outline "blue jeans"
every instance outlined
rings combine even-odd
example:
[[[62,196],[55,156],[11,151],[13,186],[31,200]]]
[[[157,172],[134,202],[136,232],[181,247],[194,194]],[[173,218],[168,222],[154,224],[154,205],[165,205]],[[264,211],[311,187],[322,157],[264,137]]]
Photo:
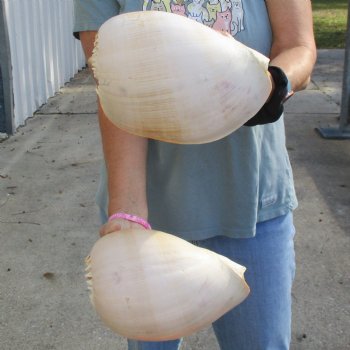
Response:
[[[292,213],[257,224],[257,233],[254,238],[236,239],[220,236],[196,242],[199,246],[212,250],[229,258],[247,267],[245,275],[246,280],[252,292],[245,301],[213,323],[213,327],[221,350],[285,350],[289,349],[291,334],[291,291],[295,270],[295,259],[293,238],[295,232]],[[128,340],[128,350],[176,350],[180,348],[181,340],[162,342],[145,342]]]

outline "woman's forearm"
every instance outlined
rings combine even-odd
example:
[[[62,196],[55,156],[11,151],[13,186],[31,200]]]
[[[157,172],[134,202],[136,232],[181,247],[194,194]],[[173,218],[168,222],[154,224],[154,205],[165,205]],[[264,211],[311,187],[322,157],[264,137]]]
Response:
[[[270,56],[271,60],[270,64],[282,68],[291,82],[294,91],[298,91],[304,89],[308,84],[316,58],[316,50],[313,31],[311,0],[266,0],[268,10],[272,28],[273,38],[273,42]]]
[[[293,91],[299,91],[305,89],[308,84],[310,80],[311,73],[313,68],[316,56],[315,51],[307,47],[303,46],[299,46],[291,48],[285,49],[279,52],[274,55],[272,55],[270,64],[282,68],[285,73],[291,82]]]
[[[98,113],[101,135],[104,156],[107,168],[109,202],[108,211],[110,215],[118,211],[125,212],[147,218],[146,189],[146,175],[147,139],[132,135],[118,128],[108,120],[100,104],[98,102]],[[95,31],[85,31],[80,33],[80,38],[87,61],[91,57],[97,32]]]
[[[144,138],[132,135],[114,126],[107,118],[99,103],[99,119],[102,141],[104,155],[107,168],[108,180],[109,205],[108,207],[109,215],[119,211],[125,212],[147,218],[146,183],[146,161],[148,140]]]

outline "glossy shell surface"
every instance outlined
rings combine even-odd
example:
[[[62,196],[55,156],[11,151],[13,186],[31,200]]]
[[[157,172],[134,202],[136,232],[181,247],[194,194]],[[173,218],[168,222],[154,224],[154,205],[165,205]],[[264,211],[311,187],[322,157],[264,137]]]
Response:
[[[101,26],[91,61],[95,77],[98,82],[97,92],[103,109],[109,119],[120,128],[137,135],[173,143],[194,144],[211,142],[224,137],[236,130],[257,113],[270,95],[271,85],[267,72],[269,59],[239,42],[230,36],[225,35],[195,21],[176,14],[157,11],[144,11],[122,14],[110,19]]]
[[[115,332],[130,339],[153,341],[174,339],[191,334],[210,324],[245,299],[250,292],[243,276],[245,268],[222,256],[205,249],[197,247],[175,236],[158,231],[133,229],[116,232],[105,236],[96,242],[87,260],[87,279],[91,293],[91,299],[96,311],[104,323]]]

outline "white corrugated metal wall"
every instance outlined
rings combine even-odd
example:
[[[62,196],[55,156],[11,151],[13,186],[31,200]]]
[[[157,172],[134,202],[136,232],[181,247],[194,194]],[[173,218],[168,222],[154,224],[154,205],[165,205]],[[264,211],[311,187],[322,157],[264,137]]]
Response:
[[[5,11],[9,35],[12,66],[14,105],[14,128],[24,124],[26,118],[32,116],[34,112],[52,96],[81,68],[85,65],[85,61],[80,42],[72,37],[73,19],[73,5],[72,0],[4,0]]]

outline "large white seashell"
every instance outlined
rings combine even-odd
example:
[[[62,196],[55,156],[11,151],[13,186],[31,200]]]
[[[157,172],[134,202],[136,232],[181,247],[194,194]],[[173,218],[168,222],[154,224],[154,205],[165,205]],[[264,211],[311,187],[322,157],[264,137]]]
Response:
[[[245,299],[250,292],[243,276],[245,268],[224,257],[206,249],[200,248],[178,237],[158,231],[133,229],[111,233],[99,239],[92,248],[90,255],[86,260],[87,268],[86,276],[91,294],[91,300],[102,321],[115,332],[128,338],[149,341],[169,340],[188,335],[210,324]]]
[[[190,19],[175,14],[157,11],[145,11],[122,14],[110,19],[101,26],[91,61],[98,84],[97,91],[104,111],[109,119],[120,128],[137,135],[174,143],[193,144],[210,142],[228,135],[254,116],[266,101],[271,91],[271,83],[267,73],[269,59],[232,38]]]

